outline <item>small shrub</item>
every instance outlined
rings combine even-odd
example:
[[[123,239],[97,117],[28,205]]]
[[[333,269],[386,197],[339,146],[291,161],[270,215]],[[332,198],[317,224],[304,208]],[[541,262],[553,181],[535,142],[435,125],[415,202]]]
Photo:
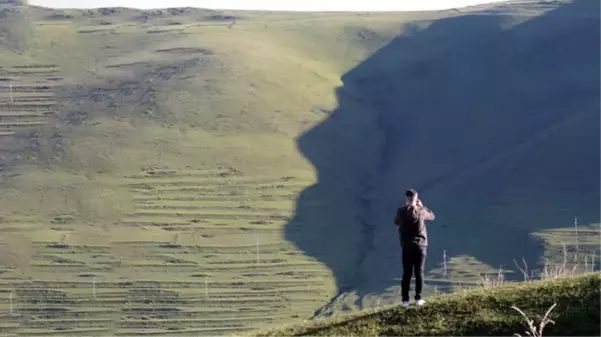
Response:
[[[481,275],[480,279],[479,286],[483,288],[497,287],[501,286],[505,284],[505,279],[503,271],[502,267],[501,269],[500,267],[497,273],[496,278],[490,276],[489,274],[485,274]]]
[[[547,311],[544,316],[539,325],[538,328],[534,325],[534,321],[528,318],[526,314],[516,306],[512,306],[511,308],[519,312],[524,318],[528,326],[529,330],[530,331],[526,331],[526,335],[530,336],[539,337],[543,337],[543,331],[546,325],[550,323],[555,324],[554,320],[549,319],[549,315],[551,311],[555,308],[556,304],[555,302]],[[514,336],[522,337],[516,333]]]

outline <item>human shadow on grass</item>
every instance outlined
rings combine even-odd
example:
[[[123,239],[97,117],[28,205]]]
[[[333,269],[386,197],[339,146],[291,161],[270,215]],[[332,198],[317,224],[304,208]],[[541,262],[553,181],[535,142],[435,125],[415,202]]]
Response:
[[[582,224],[599,222],[599,1],[581,0],[557,6],[544,14],[527,20],[513,14],[504,14],[503,9],[484,11],[438,20],[423,29],[420,21],[342,77],[343,86],[337,89],[339,105],[325,120],[298,138],[298,147],[318,171],[318,182],[304,190],[298,197],[295,217],[286,225],[286,237],[308,255],[327,265],[334,275],[340,292],[355,292],[360,296],[382,292],[398,283],[402,272],[397,232],[392,222],[396,207],[402,203],[404,189],[417,188],[427,206],[433,209],[437,218],[429,227],[430,242],[426,274],[439,266],[444,250],[449,258],[467,255],[493,267],[515,268],[513,259],[536,263],[543,254],[545,245],[530,234],[540,230],[570,226],[573,217],[578,215]]]

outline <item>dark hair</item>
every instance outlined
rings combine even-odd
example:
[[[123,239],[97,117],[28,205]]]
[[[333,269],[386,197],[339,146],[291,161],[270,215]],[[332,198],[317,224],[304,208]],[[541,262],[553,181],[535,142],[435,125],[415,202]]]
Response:
[[[418,194],[416,190],[412,189],[410,189],[406,191],[405,196],[409,198],[415,198],[417,195]]]

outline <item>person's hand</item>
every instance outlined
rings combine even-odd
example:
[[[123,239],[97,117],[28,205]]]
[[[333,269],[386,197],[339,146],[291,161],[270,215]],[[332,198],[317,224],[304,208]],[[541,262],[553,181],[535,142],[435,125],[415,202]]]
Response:
[[[417,199],[417,200],[416,204],[421,207],[423,207],[423,205],[420,199]]]

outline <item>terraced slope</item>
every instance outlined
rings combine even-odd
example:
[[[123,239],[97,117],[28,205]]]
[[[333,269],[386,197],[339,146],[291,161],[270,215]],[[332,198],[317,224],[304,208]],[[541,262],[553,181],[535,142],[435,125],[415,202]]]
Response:
[[[30,130],[47,123],[48,117],[56,112],[56,93],[61,87],[60,68],[56,65],[25,64],[27,65],[17,65],[0,69],[0,83],[2,87],[0,94],[0,136],[14,136],[16,132]]]
[[[399,256],[397,236],[390,217],[405,187],[416,185],[442,221],[431,227],[433,243],[427,268],[427,295],[475,286],[484,272],[495,275],[501,266],[508,279],[522,278],[512,259],[526,258],[530,269],[542,267],[545,259],[562,262],[565,242],[568,262],[580,271],[599,268],[598,167],[598,57],[595,53],[597,15],[595,4],[584,0],[553,2],[521,1],[507,4],[428,13],[274,13],[217,11],[183,8],[144,11],[121,8],[64,11],[1,4],[0,36],[3,110],[9,116],[2,142],[0,189],[0,285],[6,334],[108,334],[211,335],[235,332],[392,303],[398,299]],[[577,237],[571,221],[579,219]]]
[[[244,331],[253,326],[276,324],[308,316],[327,299],[323,292],[333,288],[330,272],[302,254],[290,243],[281,237],[281,230],[293,208],[293,197],[304,184],[293,177],[253,177],[223,169],[197,169],[175,170],[159,168],[126,177],[123,182],[132,192],[135,203],[133,212],[125,216],[120,224],[104,231],[86,227],[69,217],[55,218],[53,223],[45,226],[32,218],[5,218],[4,231],[28,232],[32,240],[29,274],[37,276],[30,280],[18,279],[2,283],[4,310],[12,309],[13,315],[3,318],[8,324],[5,331],[31,335],[46,334],[53,330],[60,334],[137,335],[144,333],[171,335],[219,335]],[[11,270],[5,270],[4,279],[10,279]]]

